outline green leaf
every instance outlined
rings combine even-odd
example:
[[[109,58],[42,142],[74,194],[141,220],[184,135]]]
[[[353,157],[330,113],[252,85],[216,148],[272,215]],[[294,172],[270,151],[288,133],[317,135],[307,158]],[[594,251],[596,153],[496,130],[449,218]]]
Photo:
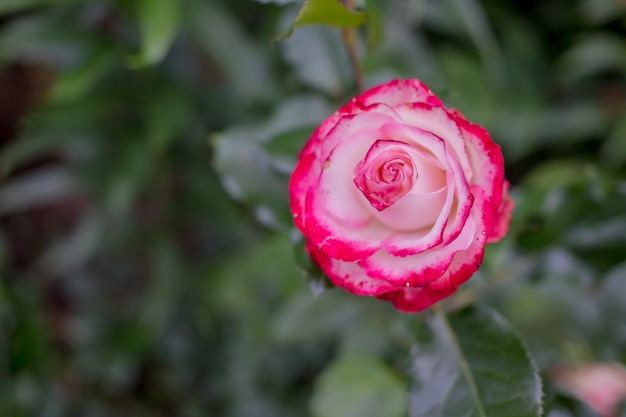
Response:
[[[626,118],[621,118],[612,128],[611,132],[604,142],[600,151],[602,157],[608,166],[614,168],[618,168],[626,162],[626,141],[623,139],[626,138]]]
[[[626,42],[622,36],[618,36],[609,32],[594,32],[596,33],[580,37],[558,60],[555,67],[559,71],[562,78],[567,82],[576,82],[586,77],[602,75],[607,72],[614,71],[624,74],[626,71]]]
[[[542,413],[542,389],[538,371],[522,342],[505,319],[493,310],[472,308],[447,316],[439,313],[429,321],[430,333],[427,337],[422,337],[415,352],[411,369],[412,383],[410,405],[412,417],[501,417],[539,417]]]
[[[80,0],[3,0],[0,3],[0,15],[12,13],[17,12],[30,8],[39,6],[43,6],[66,3],[76,3]]]
[[[92,91],[94,87],[105,74],[114,67],[122,53],[115,48],[104,46],[93,50],[90,55],[85,61],[75,68],[60,75],[55,81],[51,94],[53,100],[60,101],[69,101],[83,97],[87,94]]]
[[[258,2],[265,4],[272,3],[280,5],[284,5],[298,1],[299,0],[255,0]]]
[[[293,243],[295,254],[295,259],[297,264],[300,268],[309,282],[309,286],[314,296],[318,296],[327,289],[334,287],[332,283],[317,264],[312,260],[305,248],[306,241],[300,233],[297,233],[297,237]]]
[[[407,394],[403,381],[375,357],[367,356],[349,356],[340,358],[329,366],[319,377],[317,381],[311,404],[312,417],[401,417],[405,415],[406,411]]]
[[[132,59],[132,64],[136,66],[141,66],[155,64],[162,60],[174,40],[177,33],[180,19],[180,4],[178,1],[166,0],[140,0],[138,3],[138,15],[141,38],[141,47],[139,55]]]
[[[504,58],[493,33],[491,29],[489,21],[485,11],[479,2],[475,0],[447,0],[450,9],[456,14],[458,19],[466,29],[467,33],[474,43],[480,54],[484,64],[492,79],[497,82],[501,83],[506,79]]]
[[[215,147],[215,165],[223,185],[232,198],[253,207],[254,213],[258,221],[268,226],[278,228],[291,223],[291,217],[288,209],[287,176],[279,171],[270,156],[262,150],[260,141],[252,132],[241,128],[236,128],[214,135],[211,140]]]
[[[247,100],[271,97],[274,93],[275,81],[272,75],[269,51],[261,47],[237,18],[228,9],[220,7],[219,2],[205,2],[196,1],[188,3],[185,12],[184,20],[186,24],[183,28],[198,45],[214,60],[216,65],[231,82],[238,97]]]
[[[365,23],[367,15],[363,12],[353,12],[349,10],[337,0],[308,0],[302,7],[293,24],[278,36],[279,41],[290,37],[296,27],[311,24],[323,24],[338,27],[357,27]]]
[[[300,26],[306,24],[325,24],[340,27],[352,27],[359,26],[365,23],[366,17],[364,12],[352,12],[347,9],[338,0],[308,0],[303,6],[295,21],[295,26]]]
[[[280,104],[270,119],[264,124],[247,128],[236,127],[212,136],[212,143],[215,147],[215,166],[225,189],[232,198],[252,207],[257,220],[268,226],[284,230],[291,228],[293,223],[288,207],[288,180],[295,164],[298,152],[317,124],[330,113],[327,102],[313,96],[297,96],[286,100]]]
[[[280,51],[284,58],[293,69],[295,75],[299,81],[306,85],[325,92],[332,96],[337,96],[351,83],[350,65],[342,43],[340,35],[337,31],[325,26],[311,26],[300,29],[288,40],[280,44]]]

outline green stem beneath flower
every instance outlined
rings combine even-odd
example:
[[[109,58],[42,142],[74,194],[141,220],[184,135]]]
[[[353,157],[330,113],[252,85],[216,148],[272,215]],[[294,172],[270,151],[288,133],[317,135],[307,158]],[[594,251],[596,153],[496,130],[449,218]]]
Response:
[[[363,91],[363,74],[358,55],[356,42],[357,28],[353,27],[347,27],[341,29],[343,43],[346,49],[350,64],[354,80],[354,84],[357,96]],[[343,0],[342,2],[349,11],[355,11],[356,7],[354,0]]]

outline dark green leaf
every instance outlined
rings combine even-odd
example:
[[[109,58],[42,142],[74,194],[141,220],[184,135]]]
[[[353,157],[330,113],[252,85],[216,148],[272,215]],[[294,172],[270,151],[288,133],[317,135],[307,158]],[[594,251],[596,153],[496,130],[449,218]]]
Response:
[[[420,340],[414,355],[411,371],[412,383],[410,406],[412,417],[540,417],[542,410],[542,389],[538,371],[522,342],[505,319],[494,311],[486,309],[472,308],[451,315],[447,318],[439,314],[430,320],[430,335]]]
[[[186,15],[184,17],[187,24],[184,29],[188,31],[194,40],[215,62],[227,78],[231,81],[236,92],[239,96],[246,99],[271,96],[274,84],[270,70],[269,54],[258,46],[242,25],[227,9],[221,7],[215,2],[190,2],[189,7],[185,8]]]
[[[257,1],[264,4],[273,3],[281,5],[283,5],[291,3],[298,1],[299,0],[255,0]]]
[[[334,286],[321,269],[311,258],[305,248],[305,241],[301,234],[297,232],[297,237],[294,243],[295,258],[298,265],[305,275],[309,282],[310,289],[315,296],[319,295],[325,290]]]
[[[403,381],[375,357],[365,356],[347,356],[340,358],[329,366],[322,374],[317,381],[311,404],[312,417],[401,417],[405,415],[407,395]]]
[[[296,27],[311,24],[323,24],[338,27],[356,27],[364,24],[366,20],[366,16],[364,12],[353,12],[349,10],[337,0],[308,0],[302,7],[293,24],[280,34],[278,39],[286,39],[291,35]]]
[[[0,4],[0,15],[5,14],[16,12],[26,9],[39,6],[45,6],[57,4],[77,2],[80,0],[3,0]]]
[[[498,83],[502,83],[505,79],[506,75],[504,71],[504,59],[491,28],[485,12],[480,3],[475,0],[447,0],[449,7],[457,16],[459,20],[462,24],[473,41],[481,56],[482,60],[492,79]]]
[[[213,143],[216,147],[215,165],[224,187],[234,199],[252,207],[257,220],[266,225],[282,229],[292,228],[292,220],[288,208],[288,180],[296,161],[299,150],[312,132],[313,128],[307,131],[308,127],[321,122],[329,113],[328,107],[323,100],[309,96],[298,96],[284,101],[277,109],[273,116],[263,125],[247,128],[234,128],[213,136]]]
[[[75,68],[60,75],[55,81],[51,94],[53,99],[59,101],[78,99],[89,93],[93,90],[95,84],[117,63],[118,59],[121,55],[120,51],[114,48],[105,46],[91,52],[90,56],[81,64]]]

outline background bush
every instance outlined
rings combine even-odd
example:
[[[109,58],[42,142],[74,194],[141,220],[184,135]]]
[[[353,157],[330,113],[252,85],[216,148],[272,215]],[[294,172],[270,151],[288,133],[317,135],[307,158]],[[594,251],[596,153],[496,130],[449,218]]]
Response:
[[[402,391],[412,393],[410,353],[419,324],[415,316],[400,314],[384,303],[332,290],[314,299],[293,255],[285,185],[296,154],[314,126],[354,94],[349,66],[338,30],[323,26],[298,27],[290,39],[277,43],[274,37],[288,26],[300,8],[298,2],[237,0],[2,0],[0,12],[0,414],[10,416],[214,416],[252,417],[341,416],[340,400],[329,399],[339,358],[380,370],[380,381],[392,389],[380,415],[418,415],[414,404],[404,411]],[[449,105],[487,128],[502,147],[517,206],[509,238],[489,250],[482,271],[450,303],[453,308],[477,299],[500,309],[526,340],[545,377],[546,416],[587,416],[590,412],[550,384],[550,371],[558,365],[595,361],[626,361],[626,8],[619,0],[545,0],[533,3],[513,0],[368,0],[369,23],[361,31],[359,47],[368,87],[395,78],[420,78]],[[378,385],[360,387],[354,400]]]

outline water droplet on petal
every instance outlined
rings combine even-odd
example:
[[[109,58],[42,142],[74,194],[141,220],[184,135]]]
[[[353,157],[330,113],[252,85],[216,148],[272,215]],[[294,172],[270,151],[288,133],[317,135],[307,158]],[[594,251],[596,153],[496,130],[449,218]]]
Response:
[[[482,233],[482,235],[486,235],[486,231],[484,230],[480,233]]]
[[[409,281],[406,281],[405,283],[405,287],[408,287],[406,288],[410,287],[410,285]]]

